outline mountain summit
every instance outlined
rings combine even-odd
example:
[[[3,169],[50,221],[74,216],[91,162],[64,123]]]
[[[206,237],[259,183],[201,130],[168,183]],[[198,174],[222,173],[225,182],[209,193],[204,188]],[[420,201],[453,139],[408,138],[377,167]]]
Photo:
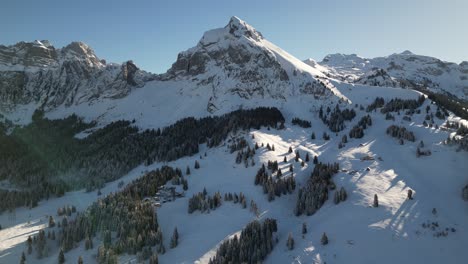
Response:
[[[196,46],[180,53],[176,61],[162,78],[166,80],[193,80],[196,86],[208,86],[213,92],[208,106],[210,113],[220,108],[223,101],[230,100],[233,95],[244,99],[261,98],[265,99],[269,98],[284,101],[289,97],[304,94],[315,96],[331,96],[333,87],[318,79],[325,77],[322,72],[309,66],[273,44],[264,38],[262,34],[253,27],[237,17],[232,17],[225,27],[206,31]]]

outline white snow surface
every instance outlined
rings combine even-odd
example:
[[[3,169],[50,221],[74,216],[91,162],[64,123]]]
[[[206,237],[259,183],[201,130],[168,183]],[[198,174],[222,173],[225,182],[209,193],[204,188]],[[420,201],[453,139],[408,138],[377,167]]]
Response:
[[[188,198],[206,188],[209,193],[244,192],[249,202],[252,198],[258,205],[260,210],[259,219],[270,217],[278,220],[278,234],[279,242],[264,263],[463,263],[468,254],[464,247],[468,241],[468,205],[460,198],[460,189],[468,179],[464,174],[468,169],[468,152],[455,152],[454,148],[441,144],[450,132],[421,126],[425,114],[415,115],[412,122],[403,121],[401,116],[396,115],[396,121],[386,121],[380,112],[371,113],[373,125],[367,129],[363,139],[350,139],[344,148],[338,150],[338,143],[347,129],[337,135],[332,134],[330,141],[323,141],[319,135],[328,130],[318,118],[317,109],[310,109],[301,102],[285,105],[285,116],[289,121],[295,116],[312,121],[313,128],[305,129],[287,123],[285,130],[263,129],[240,133],[235,136],[245,136],[252,146],[254,142],[275,145],[275,152],[260,148],[255,157],[256,166],[246,168],[235,163],[235,153],[230,154],[226,146],[209,149],[202,145],[200,153],[208,153],[202,160],[198,155],[167,163],[156,163],[146,167],[141,165],[123,178],[126,183],[152,169],[165,165],[183,168],[193,165],[195,160],[200,160],[201,168],[188,176],[189,187],[186,196],[157,209],[158,217],[167,244],[173,228],[177,227],[180,235],[179,246],[159,256],[160,263],[206,263],[215,253],[220,242],[239,233],[246,224],[258,217],[236,204],[225,202],[221,207],[205,215],[198,212],[188,215],[187,210]],[[25,238],[41,229],[47,229],[47,215],[56,215],[57,208],[64,205],[76,205],[78,210],[83,210],[98,198],[95,192],[86,193],[82,190],[67,194],[63,197],[40,202],[39,206],[33,209],[19,208],[14,213],[3,213],[0,218],[3,228],[0,232],[0,263],[13,263],[18,261],[22,251],[26,251]],[[332,177],[339,189],[342,185],[347,190],[348,199],[336,206],[330,198],[315,215],[296,217],[293,212],[299,187],[305,184],[313,168],[312,161],[302,168],[299,163],[294,162],[294,153],[288,154],[289,146],[300,151],[303,158],[307,151],[311,156],[318,155],[321,162],[339,162],[343,171]],[[254,176],[260,165],[269,160],[277,160],[284,172],[292,162],[295,169],[294,175],[298,185],[293,194],[281,196],[269,203],[261,187],[254,185]],[[354,103],[368,105],[377,95],[386,98],[417,98],[418,92],[396,88],[374,87],[336,83],[336,87]],[[399,145],[395,139],[385,135],[385,129],[391,124],[404,125],[416,134],[417,142]],[[80,255],[84,257],[85,263],[94,263],[95,250],[85,251],[81,242],[80,247],[66,253],[67,263],[73,263]],[[28,263],[56,263],[58,249],[51,249],[49,257],[39,260],[27,255]],[[416,158],[415,152],[419,140],[424,140],[425,144],[432,152],[432,156]],[[295,249],[291,251],[286,250],[286,240],[289,233],[293,234],[295,241]],[[118,180],[101,189],[104,195],[117,190]],[[440,228],[434,231],[421,226],[427,222],[438,222]],[[136,263],[136,256],[123,255],[120,259],[122,263]],[[449,231],[447,237],[434,237],[435,232],[453,228],[456,232]],[[323,232],[327,233],[330,243],[324,247],[319,243]],[[380,204],[378,208],[371,207],[374,194],[378,194]],[[406,200],[407,189],[414,190],[414,200]],[[302,237],[301,228],[303,222],[307,223],[308,233]],[[350,127],[366,112],[358,111],[358,116],[346,126]],[[374,157],[374,161],[360,161],[366,155]],[[309,138],[313,130],[317,135],[316,141]],[[432,214],[432,208],[437,208],[437,215]],[[285,155],[288,160],[287,164],[282,161]],[[422,110],[430,103],[426,100]],[[437,119],[438,126],[444,122]],[[290,177],[289,171],[283,177]]]

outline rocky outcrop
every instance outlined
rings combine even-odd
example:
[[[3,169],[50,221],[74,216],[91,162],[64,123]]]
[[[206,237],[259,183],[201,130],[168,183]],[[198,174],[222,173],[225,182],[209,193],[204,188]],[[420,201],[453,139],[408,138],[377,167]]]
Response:
[[[16,105],[33,103],[46,110],[55,108],[62,105],[67,106],[88,102],[102,98],[120,98],[129,94],[132,89],[142,87],[146,81],[155,80],[156,76],[140,70],[132,61],[127,61],[121,65],[113,64],[108,65],[97,57],[92,49],[87,45],[81,42],[74,42],[61,49],[56,49],[47,41],[36,41],[31,43],[21,42],[12,46],[0,46],[0,110],[7,111],[13,109]]]

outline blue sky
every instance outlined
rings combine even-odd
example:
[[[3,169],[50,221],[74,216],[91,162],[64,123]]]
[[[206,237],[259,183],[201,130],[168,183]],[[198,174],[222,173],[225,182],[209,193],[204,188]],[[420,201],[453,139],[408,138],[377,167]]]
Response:
[[[178,53],[195,45],[206,30],[225,26],[231,16],[236,15],[253,26],[272,42],[301,59],[313,58],[319,61],[326,55],[332,53],[355,53],[365,57],[383,56],[409,49],[417,54],[429,55],[458,63],[468,58],[468,0],[447,0],[443,1],[427,0],[394,0],[390,1],[370,0],[284,1],[271,0],[267,1],[243,0],[227,1],[201,0],[197,1],[117,0],[110,1],[98,0],[91,1],[85,0],[74,1],[56,0],[3,0],[0,9],[0,44],[9,45],[22,40],[48,39],[57,47],[62,47],[72,41],[78,40],[89,44],[100,58],[119,63],[132,58],[142,69],[158,73],[165,72],[175,60]]]

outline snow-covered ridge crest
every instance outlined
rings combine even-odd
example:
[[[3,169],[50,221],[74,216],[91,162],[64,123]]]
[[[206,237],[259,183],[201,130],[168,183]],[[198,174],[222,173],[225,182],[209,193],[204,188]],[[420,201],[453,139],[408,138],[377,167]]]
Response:
[[[423,89],[427,88],[435,92],[453,95],[466,100],[468,97],[468,62],[463,62],[459,64],[448,62],[429,56],[417,55],[410,51],[406,50],[401,53],[397,53],[384,57],[378,57],[370,59],[364,58],[354,54],[347,55],[343,54],[335,54],[327,55],[319,64],[327,68],[331,77],[349,82],[355,82],[363,84],[370,84],[374,86],[394,86],[393,84],[399,87]],[[383,70],[387,76],[387,80],[369,80],[368,76],[375,77],[375,71],[380,69]]]
[[[45,68],[58,67],[66,61],[81,61],[85,63],[90,67],[104,67],[106,63],[98,58],[92,48],[82,42],[73,42],[62,48],[57,49],[47,40],[36,40],[32,42],[21,42],[8,46],[4,46],[0,45],[0,70],[5,71],[16,71],[20,70],[27,71],[37,71]]]
[[[263,39],[263,35],[250,25],[245,22],[237,17],[233,16],[225,27],[206,31],[198,44],[203,47],[207,47],[212,44],[221,42],[223,39],[227,41],[232,38],[242,38],[244,37],[256,41]]]

